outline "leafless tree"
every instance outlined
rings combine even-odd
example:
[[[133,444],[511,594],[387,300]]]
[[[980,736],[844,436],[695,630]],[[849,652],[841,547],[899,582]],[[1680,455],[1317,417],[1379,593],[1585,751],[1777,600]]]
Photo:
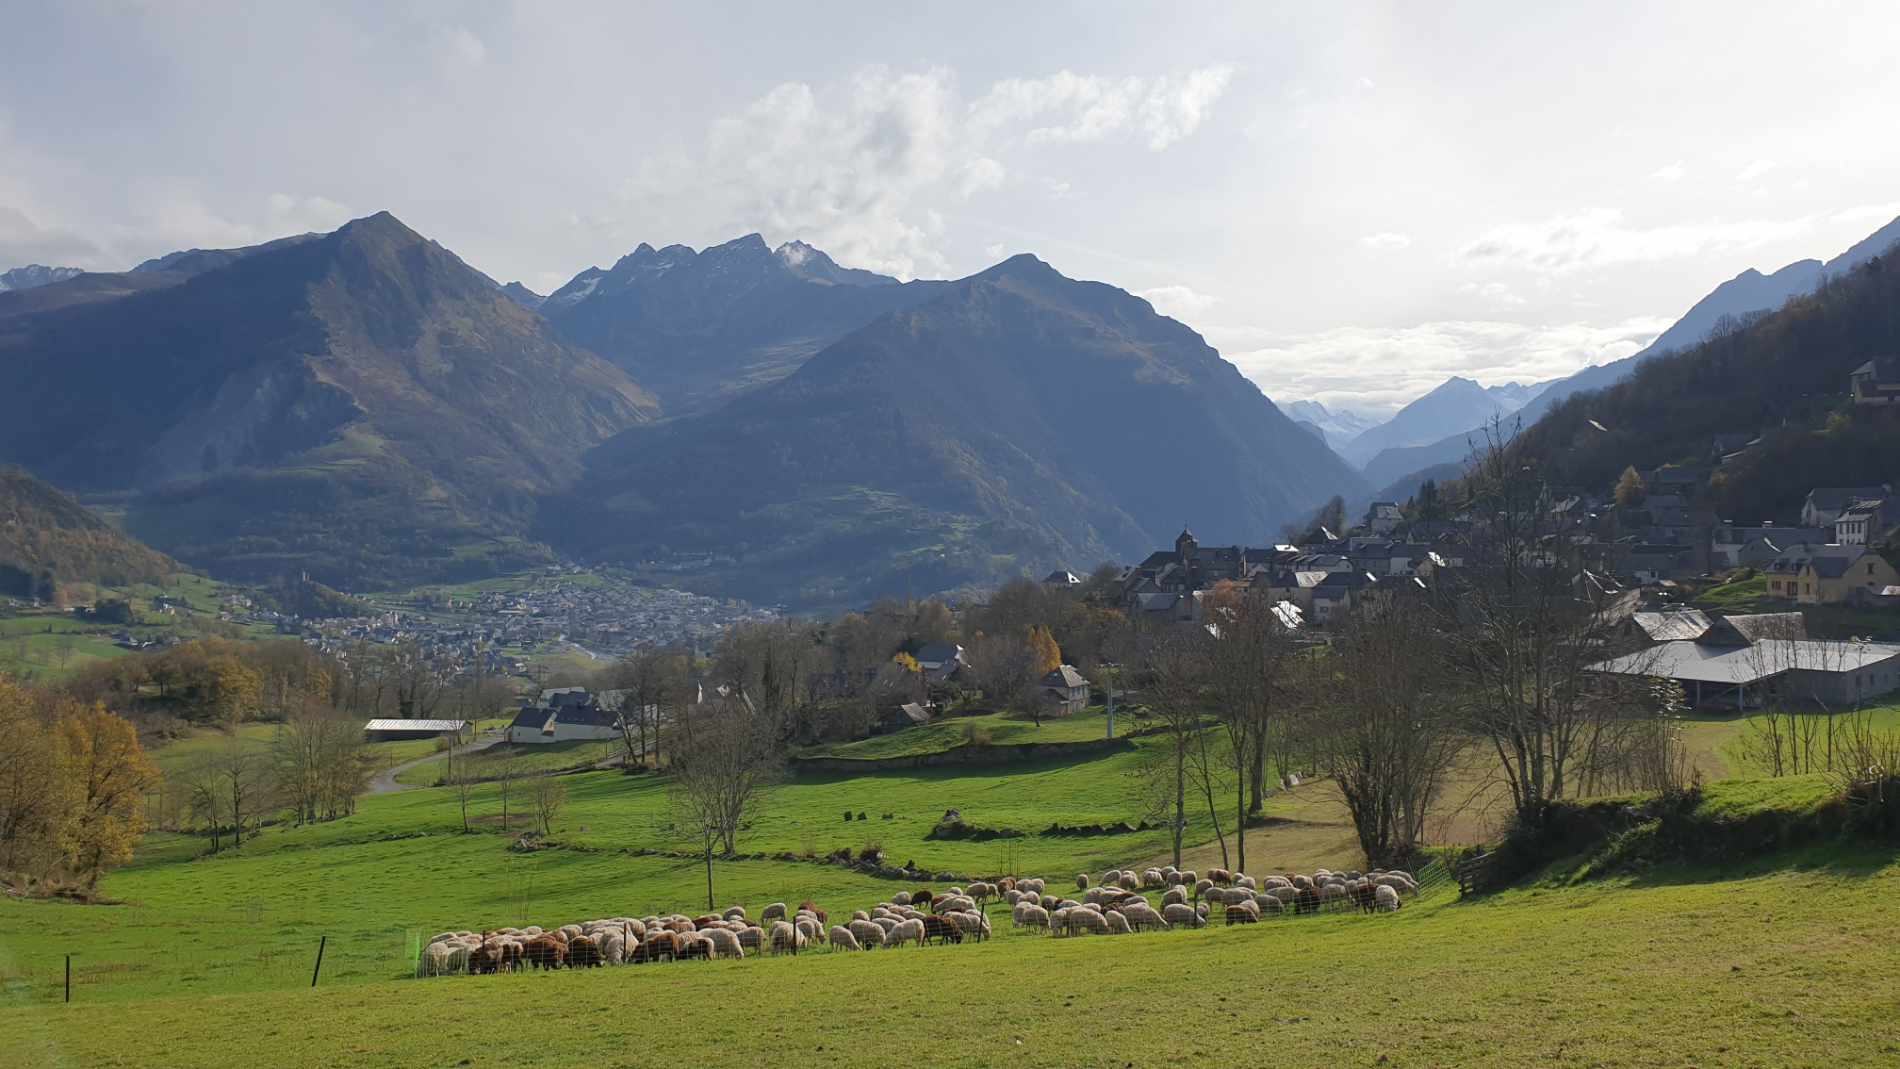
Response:
[[[566,785],[554,774],[542,774],[533,779],[530,786],[530,795],[537,827],[543,837],[551,835],[553,822],[566,802]]]
[[[686,655],[672,650],[637,650],[617,662],[607,673],[608,687],[625,691],[621,706],[621,729],[629,768],[645,764],[647,754],[651,753],[657,766],[660,753],[660,727],[662,719],[685,704],[691,685]]]
[[[783,767],[774,718],[759,709],[743,693],[733,698],[702,703],[694,713],[696,722],[690,743],[675,752],[669,789],[676,827],[698,839],[709,852],[716,844],[727,857],[736,853],[737,836],[748,816],[757,811],[770,787],[778,781]]]
[[[1190,757],[1205,723],[1208,700],[1208,635],[1202,628],[1190,627],[1133,625],[1138,629],[1131,644],[1132,654],[1128,667],[1141,700],[1136,715],[1162,728],[1168,743],[1165,760],[1151,767],[1151,774],[1162,781],[1163,806],[1171,812],[1173,863],[1180,866],[1186,825],[1186,798]]]
[[[1519,823],[1539,827],[1549,804],[1591,783],[1614,778],[1630,758],[1629,740],[1654,713],[1641,671],[1612,676],[1595,670],[1617,647],[1616,616],[1612,609],[1619,592],[1599,580],[1591,559],[1550,509],[1551,496],[1539,473],[1507,443],[1505,434],[1495,422],[1474,458],[1464,486],[1472,522],[1460,550],[1465,566],[1438,572],[1434,602],[1438,627],[1453,640],[1444,653],[1466,682],[1458,702],[1468,711],[1467,729],[1495,752]]]
[[[1744,721],[1738,745],[1745,759],[1771,777],[1835,769],[1845,728],[1840,722],[1848,704],[1858,704],[1855,697],[1831,693],[1824,681],[1851,678],[1850,667],[1859,662],[1854,643],[1848,641],[1807,639],[1802,621],[1791,613],[1733,621],[1744,626],[1749,644],[1740,659],[1750,675],[1764,681],[1754,693],[1760,712]],[[1744,697],[1737,697],[1738,712],[1749,704]]]
[[[1209,602],[1209,678],[1214,698],[1214,713],[1226,730],[1224,750],[1234,781],[1238,867],[1244,871],[1246,863],[1246,820],[1262,810],[1265,777],[1274,728],[1290,729],[1292,723],[1276,724],[1280,718],[1293,648],[1290,634],[1275,613],[1273,600],[1263,592],[1220,591]]]
[[[1348,617],[1327,658],[1322,688],[1311,696],[1315,706],[1314,751],[1319,768],[1334,779],[1351,816],[1369,865],[1405,863],[1422,843],[1426,822],[1444,783],[1467,744],[1452,703],[1454,687],[1444,636],[1409,599],[1386,596],[1365,598]]]
[[[1037,685],[1040,680],[1038,660],[1035,650],[1021,633],[1005,632],[996,634],[979,634],[970,643],[968,654],[971,671],[987,699],[1000,709],[1039,715]]]

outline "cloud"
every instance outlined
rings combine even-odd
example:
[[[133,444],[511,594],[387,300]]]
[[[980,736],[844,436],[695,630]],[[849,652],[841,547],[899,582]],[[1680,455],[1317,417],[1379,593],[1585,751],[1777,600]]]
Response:
[[[22,210],[0,203],[0,269],[37,263],[52,266],[98,267],[100,250],[95,244],[78,234],[59,228],[42,226]]]
[[[438,28],[433,35],[431,45],[437,57],[446,65],[468,67],[480,65],[486,59],[487,49],[482,39],[466,27],[457,25]]]
[[[991,243],[984,247],[985,255],[993,261],[999,261],[1003,258],[1007,247],[1000,243]]]
[[[1369,77],[1362,76],[1357,81],[1357,85],[1362,89],[1370,90],[1376,88],[1376,83]]]
[[[1506,224],[1492,229],[1458,250],[1458,258],[1472,264],[1515,266],[1553,273],[1630,263],[1687,257],[1706,252],[1744,249],[1807,233],[1812,229],[1812,219],[1716,221],[1646,227],[1627,225],[1618,210],[1602,209],[1535,222]]]
[[[1459,286],[1459,293],[1478,297],[1504,305],[1515,306],[1526,304],[1526,300],[1512,291],[1510,287],[1503,282],[1494,281],[1482,283],[1467,282]]]
[[[1216,101],[1225,93],[1235,73],[1231,65],[1216,65],[1176,75],[1113,78],[1077,74],[1066,69],[1044,78],[1008,79],[996,83],[971,109],[971,123],[980,130],[1031,124],[1026,136],[1030,142],[1093,142],[1133,133],[1145,138],[1149,149],[1159,151],[1193,133],[1204,122]]]
[[[1900,216],[1900,201],[1878,204],[1862,205],[1840,211],[1830,217],[1830,221],[1843,223],[1888,222]]]
[[[1163,314],[1179,320],[1185,321],[1206,311],[1218,302],[1218,298],[1198,292],[1185,285],[1174,284],[1155,287],[1137,291],[1137,295],[1149,301]]]
[[[1013,174],[1008,155],[1036,142],[1135,141],[1157,151],[1196,130],[1225,89],[1233,69],[1221,66],[1151,77],[1105,78],[1064,71],[1041,79],[1004,79],[969,99],[948,70],[897,71],[871,66],[838,83],[787,82],[774,87],[738,111],[712,121],[702,146],[650,155],[624,187],[623,195],[642,209],[633,216],[690,219],[708,235],[761,230],[776,240],[798,237],[818,245],[845,263],[906,277],[948,269],[936,243],[949,224],[933,207],[1002,188]],[[1044,180],[1054,197],[1068,193],[1068,183]]]
[[[1736,182],[1741,183],[1753,182],[1778,166],[1774,161],[1763,159],[1756,159],[1745,165],[1736,175]]]
[[[354,217],[354,213],[344,205],[322,196],[275,193],[266,198],[266,219],[264,230],[267,234],[278,235],[312,232],[325,232],[336,229]]]
[[[1492,320],[1455,320],[1428,322],[1401,328],[1345,327],[1307,335],[1277,336],[1246,328],[1207,327],[1203,332],[1244,373],[1276,400],[1315,399],[1325,404],[1392,411],[1456,374],[1491,385],[1511,381],[1530,383],[1566,376],[1586,366],[1622,358],[1640,350],[1673,322],[1666,317],[1635,317],[1618,322],[1538,325]]]
[[[1681,160],[1659,168],[1649,175],[1650,179],[1667,182],[1677,182],[1685,175],[1685,168]]]
[[[1367,248],[1384,251],[1404,249],[1411,245],[1412,239],[1408,234],[1396,232],[1380,232],[1360,237],[1360,244]]]

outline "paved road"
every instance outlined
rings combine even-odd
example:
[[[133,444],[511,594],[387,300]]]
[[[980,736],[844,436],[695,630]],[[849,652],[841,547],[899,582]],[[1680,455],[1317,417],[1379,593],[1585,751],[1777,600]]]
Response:
[[[371,780],[367,793],[373,795],[395,793],[411,789],[417,785],[400,783],[396,778],[397,774],[424,763],[442,758],[442,753],[433,753],[394,765],[379,774]],[[504,736],[497,732],[490,737],[479,739],[455,749],[453,753],[458,756],[476,753],[500,742]]]

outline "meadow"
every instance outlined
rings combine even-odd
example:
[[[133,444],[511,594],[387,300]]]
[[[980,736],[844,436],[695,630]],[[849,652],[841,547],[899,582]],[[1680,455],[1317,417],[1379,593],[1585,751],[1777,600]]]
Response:
[[[1578,861],[1507,893],[1462,903],[1449,891],[1388,916],[1289,918],[1244,928],[1069,941],[1012,931],[999,907],[998,938],[984,945],[542,975],[410,980],[416,946],[436,931],[700,908],[706,902],[706,866],[672,825],[664,778],[604,771],[562,776],[569,793],[547,849],[508,849],[528,821],[526,790],[514,786],[505,827],[501,784],[473,787],[466,835],[456,790],[421,788],[363,798],[355,815],[331,823],[265,827],[238,850],[205,857],[202,838],[151,834],[134,862],[102,883],[111,906],[0,899],[0,1025],[24,1066],[145,1065],[159,1049],[166,1065],[598,1064],[603,1052],[638,1050],[641,1062],[680,1058],[704,1065],[887,1061],[894,1050],[930,1050],[933,1065],[1172,1065],[1240,1052],[1394,1065],[1743,1065],[1870,1064],[1895,1056],[1891,975],[1900,953],[1887,935],[1900,868],[1896,851],[1834,842],[1726,868],[1597,869]],[[1140,821],[1158,739],[1134,738],[1130,750],[1069,760],[800,776],[777,788],[740,838],[745,858],[714,863],[714,897],[719,906],[812,898],[837,911],[867,906],[906,886],[816,861],[837,848],[881,847],[887,862],[973,875],[1007,870],[1056,877],[1167,860],[1165,829],[1071,837],[1038,834],[1049,826]],[[1356,865],[1355,840],[1329,782],[1274,794],[1263,822],[1248,831],[1249,870],[1264,872]],[[1816,805],[1833,789],[1825,776],[1712,783],[1702,804],[1711,819]],[[977,843],[926,838],[946,809],[977,826],[1023,830],[1024,836]],[[1220,863],[1205,809],[1190,814],[1188,865]],[[1700,753],[1722,750],[1738,722],[1689,723]],[[206,732],[157,751],[167,767],[219,742]],[[73,1004],[61,1004],[66,954],[73,954]],[[320,939],[325,949],[318,989],[308,988]],[[1458,789],[1490,789],[1474,771]]]

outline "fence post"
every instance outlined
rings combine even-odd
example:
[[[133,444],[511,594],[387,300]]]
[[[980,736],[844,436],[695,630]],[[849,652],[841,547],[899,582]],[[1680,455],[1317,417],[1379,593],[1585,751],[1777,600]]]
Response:
[[[65,954],[65,988],[64,1001],[69,1004],[71,1000],[71,953]]]
[[[323,935],[320,939],[319,951],[313,971],[311,983],[313,989],[317,984],[325,948],[327,944],[327,935]]]

